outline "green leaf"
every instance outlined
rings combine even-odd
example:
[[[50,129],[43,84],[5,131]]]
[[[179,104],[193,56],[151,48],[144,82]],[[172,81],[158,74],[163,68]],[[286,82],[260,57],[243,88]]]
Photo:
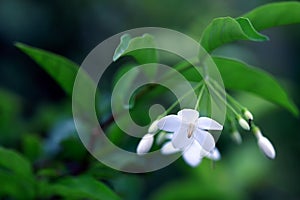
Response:
[[[235,19],[230,17],[223,17],[221,18],[217,18],[212,21],[206,28],[201,36],[200,43],[204,49],[208,52],[212,51],[218,47],[224,44],[238,40],[262,41],[268,40],[268,37],[261,34],[256,31],[248,19],[243,17]]]
[[[149,34],[144,34],[143,36],[132,38],[127,34],[126,34],[121,37],[121,41],[118,47],[117,47],[113,57],[113,61],[115,61],[121,57],[127,55],[133,56],[135,59],[139,64],[152,63],[156,63],[157,61],[157,53],[155,49],[155,42],[153,37]]]
[[[296,106],[292,100],[288,96],[284,89],[280,85],[273,76],[262,70],[258,68],[250,66],[243,62],[227,58],[217,57],[212,57],[221,75],[226,89],[239,90],[250,92],[268,101],[285,108],[295,115],[298,116],[298,110]],[[195,71],[194,67],[191,66],[187,67],[189,65],[187,62],[185,67],[182,63],[183,68],[179,65],[174,67],[180,67],[177,69],[182,69],[181,73],[184,74],[188,81],[197,82],[202,79],[201,75],[198,73],[190,73]]]
[[[22,139],[22,147],[24,154],[29,160],[33,162],[37,160],[42,154],[43,152],[43,148],[41,139],[36,135],[30,134],[25,134]]]
[[[49,185],[48,191],[49,193],[47,194],[57,195],[70,199],[78,199],[85,198],[93,200],[108,200],[106,199],[115,200],[119,200],[120,198],[110,189],[104,184],[102,182],[98,181],[91,177],[87,176],[81,176],[79,177],[71,177],[65,178],[59,181],[59,183]]]
[[[280,85],[271,75],[260,69],[248,65],[240,61],[235,60],[227,58],[217,57],[212,57],[217,66],[220,72],[224,82],[226,88],[236,90],[241,90],[245,91],[250,92],[260,97],[285,108],[295,115],[298,115],[298,110],[296,106],[292,100],[288,96],[284,89]]]
[[[124,56],[124,54],[127,49],[129,45],[130,39],[131,41],[131,36],[129,34],[125,34],[123,35],[122,35],[120,39],[120,43],[118,47],[117,47],[113,56],[113,61],[115,61],[119,59],[123,54]]]
[[[40,49],[36,48],[20,43],[15,43],[16,46],[30,57],[51,76],[65,91],[70,97],[72,95],[74,82],[78,72],[79,66],[73,62],[59,55]],[[80,87],[81,96],[91,96],[91,95],[97,86],[94,82],[89,76],[89,75],[81,71],[80,77],[81,83]],[[87,98],[78,98],[78,94],[75,98],[73,95],[73,101],[75,101],[83,111],[88,110],[88,104],[86,101]],[[98,93],[96,93],[96,97],[91,97],[91,98],[99,99]],[[85,111],[88,112],[90,111]]]
[[[18,199],[33,199],[35,191],[34,190],[34,175],[33,177],[31,166],[29,162],[17,152],[0,147],[0,186],[1,184],[0,191],[0,196],[4,195],[8,195],[14,197]]]
[[[18,153],[12,150],[10,150],[0,147],[0,166],[3,168],[5,168],[10,171],[22,177],[31,178],[33,177],[32,172],[31,166],[28,160],[27,160]]]
[[[153,36],[149,34],[145,34],[139,37],[132,38],[127,34],[126,34],[121,37],[121,41],[119,45],[116,49],[113,59],[115,61],[121,57],[124,56],[132,56],[139,65],[141,65],[149,63],[157,63],[158,61],[158,57],[156,49],[155,51],[156,44],[155,46],[155,41]],[[156,69],[150,66],[144,69],[144,71],[148,78],[152,79],[156,73]]]
[[[68,95],[71,95],[72,93],[73,86],[76,75],[79,68],[79,66],[73,62],[61,56],[41,49],[36,48],[20,43],[16,43],[15,46],[17,47],[25,53],[30,57],[49,74],[65,91]]]
[[[244,17],[248,18],[256,29],[257,30],[261,30],[269,28],[278,26],[291,24],[300,23],[300,2],[281,2],[277,3],[272,3],[268,4],[258,7],[251,11],[245,14]]]

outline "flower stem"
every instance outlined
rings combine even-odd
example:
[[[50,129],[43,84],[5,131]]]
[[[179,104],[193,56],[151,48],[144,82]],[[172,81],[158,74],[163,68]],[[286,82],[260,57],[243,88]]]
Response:
[[[238,112],[229,104],[228,103],[224,98],[220,94],[208,80],[207,83],[207,84],[212,90],[221,101],[233,112],[236,117],[239,116],[240,116]],[[226,94],[227,96],[227,93]]]
[[[247,109],[243,106],[230,95],[231,94],[226,93],[226,98],[239,109],[242,110]],[[224,89],[214,80],[210,81],[217,87],[219,91],[223,91]]]
[[[201,98],[202,98],[205,87],[205,85],[202,85],[202,87],[199,93],[196,104],[195,103],[195,108],[193,109],[197,110],[199,106]]]
[[[200,81],[194,88],[186,93],[182,96],[169,107],[165,112],[160,115],[159,115],[157,119],[158,119],[165,116],[166,115],[182,101],[180,100],[182,100],[187,96],[200,87],[203,86],[203,81]]]

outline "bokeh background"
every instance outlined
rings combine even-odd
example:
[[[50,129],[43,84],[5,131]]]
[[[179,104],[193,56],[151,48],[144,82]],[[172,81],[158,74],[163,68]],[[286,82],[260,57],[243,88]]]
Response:
[[[117,172],[98,164],[84,149],[78,139],[72,122],[71,101],[51,77],[26,56],[14,47],[14,42],[21,42],[60,54],[80,64],[88,53],[97,45],[108,37],[125,30],[140,27],[153,26],[169,28],[182,32],[198,40],[204,27],[215,17],[228,16],[236,17],[258,6],[272,1],[261,0],[245,1],[233,0],[223,1],[219,0],[187,1],[172,0],[156,1],[149,0],[141,1],[76,0],[72,1],[0,0],[0,145],[8,148],[15,149],[32,161],[36,173],[45,168],[51,168],[56,170],[55,178],[66,175],[77,176],[94,166],[94,176],[103,181],[124,199],[300,199],[299,177],[300,129],[299,119],[285,110],[246,93],[239,93],[237,98],[251,109],[255,116],[257,123],[274,144],[277,152],[277,159],[270,161],[259,152],[253,136],[243,132],[243,145],[235,145],[225,133],[221,136],[218,145],[222,153],[222,160],[216,163],[205,160],[196,168],[189,167],[180,159],[168,167],[152,173],[136,175]],[[241,59],[252,65],[260,67],[274,75],[289,93],[299,107],[300,73],[300,24],[270,29],[262,32],[270,37],[270,41],[262,43],[238,42],[218,49],[215,53]],[[4,180],[0,180],[0,185],[5,184]]]

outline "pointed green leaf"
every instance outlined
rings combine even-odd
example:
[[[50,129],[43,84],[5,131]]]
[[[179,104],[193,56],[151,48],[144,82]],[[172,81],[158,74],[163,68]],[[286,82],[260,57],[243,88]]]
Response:
[[[28,160],[27,160],[18,153],[12,150],[10,150],[0,147],[0,186],[1,184],[0,191],[0,196],[4,195],[8,195],[14,197],[18,199],[33,199],[35,191],[34,190],[35,185],[34,184],[34,178],[31,166]]]
[[[204,49],[208,52],[212,51],[218,47],[230,42],[238,40],[264,41],[268,40],[268,37],[261,34],[256,31],[249,20],[246,18],[240,18],[236,19],[229,17],[223,17],[221,18],[217,18],[212,21],[206,28],[203,32],[201,38],[200,43]]]
[[[300,2],[281,2],[277,3],[272,3],[268,4],[258,7],[251,11],[245,14],[244,17],[248,18],[256,29],[257,30],[261,30],[269,28],[278,26],[291,24],[300,23]]]
[[[58,183],[49,185],[48,188],[48,194],[54,195],[58,195],[68,199],[83,199],[100,200],[104,200],[108,199],[113,200],[119,200],[120,198],[110,189],[107,186],[101,182],[91,177],[87,176],[80,176],[78,177],[73,177],[65,178],[59,181]]]
[[[52,78],[56,80],[60,86],[64,89],[67,94],[71,95],[72,93],[73,86],[76,75],[79,68],[79,66],[73,62],[61,56],[41,49],[36,48],[20,43],[15,43],[16,46],[30,57],[49,74]]]
[[[288,96],[284,89],[280,85],[271,75],[260,69],[248,65],[240,61],[235,60],[227,58],[213,57],[213,59],[217,66],[221,74],[226,88],[236,90],[241,90],[245,91],[250,92],[260,97],[285,108],[291,112],[295,115],[298,115],[298,110],[296,106],[292,100]]]

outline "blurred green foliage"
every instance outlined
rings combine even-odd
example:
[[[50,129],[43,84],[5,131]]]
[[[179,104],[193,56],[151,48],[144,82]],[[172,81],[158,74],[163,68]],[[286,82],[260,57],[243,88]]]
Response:
[[[238,147],[228,140],[226,131],[220,139],[219,147],[222,151],[223,159],[219,162],[214,164],[205,159],[198,168],[190,168],[180,160],[164,169],[147,174],[125,174],[106,167],[93,158],[83,146],[77,135],[72,119],[70,98],[66,97],[57,84],[45,73],[14,49],[13,42],[20,41],[55,51],[80,62],[87,52],[100,41],[113,34],[125,29],[140,26],[163,26],[181,31],[199,39],[201,31],[214,17],[239,15],[263,3],[259,1],[244,2],[234,1],[227,2],[219,1],[214,2],[208,1],[130,1],[126,2],[114,1],[72,1],[68,2],[56,1],[39,2],[35,1],[5,0],[0,2],[0,40],[1,44],[0,101],[0,199],[162,199],[297,199],[300,195],[298,188],[299,167],[299,121],[285,111],[276,109],[274,105],[262,99],[246,93],[234,93],[240,101],[252,110],[264,132],[271,138],[277,148],[278,156],[275,161],[269,161],[260,154],[253,139],[248,135],[243,135],[244,141],[243,145]],[[271,71],[283,78],[282,82],[299,106],[299,69],[294,67],[299,65],[299,24],[295,26],[273,30],[263,33],[271,37],[271,42],[283,37],[283,44],[274,42],[253,47],[248,43],[238,43],[255,52],[255,59],[251,60],[251,54],[245,57],[259,67],[258,60],[268,64]],[[48,52],[35,49],[33,55],[30,46],[17,45],[30,55],[52,76],[67,93],[71,94],[72,84],[78,65],[52,53],[50,58]],[[299,3],[291,3],[286,9],[270,7],[271,12],[266,14],[261,7],[256,14],[250,13],[243,16],[249,18],[255,31],[274,26],[299,22]],[[276,85],[271,85],[262,95],[273,97],[275,90],[280,97],[271,100],[284,106],[295,113],[295,106]],[[107,127],[113,142],[135,149],[136,142],[121,137],[123,132],[114,123]],[[238,34],[225,41],[213,40],[217,45],[237,40],[263,36],[251,30],[251,37],[237,28]],[[110,89],[105,87],[101,97],[103,119],[110,113],[105,106],[110,99],[105,95]],[[232,51],[234,44],[226,47],[215,54],[226,52],[238,58],[243,56],[243,51]],[[147,99],[155,97],[156,90],[141,99],[148,105]],[[234,18],[225,18],[236,26],[244,26]],[[145,109],[137,101],[135,112]],[[272,48],[279,49],[280,55],[272,55]],[[149,120],[146,114],[140,122],[145,123]],[[281,14],[283,20],[272,20]],[[225,35],[217,30],[214,35]],[[36,57],[41,51],[44,57]],[[216,25],[212,21],[211,30]],[[58,71],[64,75],[57,76]],[[274,32],[279,30],[279,36]],[[275,61],[282,58],[282,62]]]

